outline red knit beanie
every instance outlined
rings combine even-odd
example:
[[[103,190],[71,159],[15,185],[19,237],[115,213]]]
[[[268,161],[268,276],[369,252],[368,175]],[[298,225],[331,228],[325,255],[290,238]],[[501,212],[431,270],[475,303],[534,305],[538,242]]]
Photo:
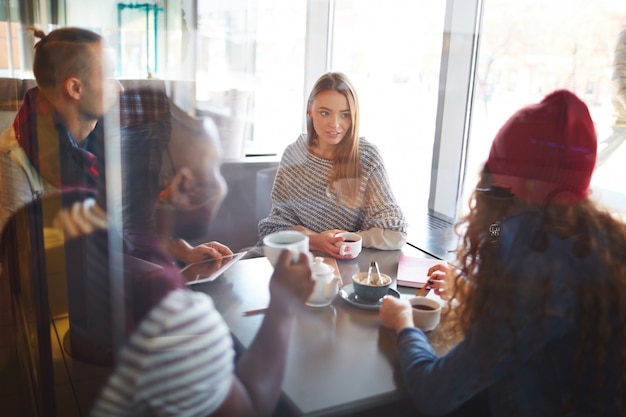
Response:
[[[596,161],[597,138],[594,126],[587,107],[576,95],[566,90],[558,90],[546,96],[540,103],[525,107],[515,113],[501,128],[493,141],[487,164],[489,170],[499,186],[510,187],[511,192],[522,199],[541,204],[548,203],[570,204],[580,202],[588,196],[591,177]]]

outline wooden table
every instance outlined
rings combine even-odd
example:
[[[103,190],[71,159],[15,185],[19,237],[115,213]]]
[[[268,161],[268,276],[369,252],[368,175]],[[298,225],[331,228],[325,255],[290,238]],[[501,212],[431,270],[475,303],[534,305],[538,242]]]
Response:
[[[376,310],[368,310],[357,307],[337,296],[330,306],[322,308],[305,307],[297,314],[290,343],[283,389],[283,401],[276,415],[308,416],[383,415],[415,415],[415,411],[409,402],[400,380],[397,361],[395,337],[392,332],[382,327]],[[239,348],[245,349],[250,345],[262,322],[263,314],[243,317],[244,311],[267,307],[269,300],[268,283],[273,270],[267,258],[254,258],[240,261],[213,282],[194,285],[193,289],[211,295],[217,308],[229,326]],[[418,250],[407,245],[402,251],[384,251],[365,249],[355,260],[337,260],[343,283],[349,284],[353,273],[367,270],[371,259],[379,262],[380,270],[395,279],[397,270],[398,256],[402,253],[413,256],[428,257]],[[416,289],[400,289],[404,297],[412,296]],[[392,414],[385,412],[393,410]]]

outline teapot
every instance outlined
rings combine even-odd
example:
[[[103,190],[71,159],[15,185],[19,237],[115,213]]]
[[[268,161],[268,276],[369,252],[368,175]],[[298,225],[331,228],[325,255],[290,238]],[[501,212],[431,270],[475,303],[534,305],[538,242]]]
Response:
[[[323,257],[315,257],[311,268],[312,272],[312,276],[315,281],[315,285],[312,293],[306,303],[308,306],[317,307],[329,306],[339,291],[339,278],[334,275],[334,268],[333,268],[325,263]]]

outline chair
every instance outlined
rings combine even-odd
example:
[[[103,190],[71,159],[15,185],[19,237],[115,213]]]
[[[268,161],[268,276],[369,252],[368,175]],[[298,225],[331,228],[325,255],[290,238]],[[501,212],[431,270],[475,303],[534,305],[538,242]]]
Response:
[[[269,215],[272,206],[271,195],[275,178],[278,170],[278,166],[259,170],[256,175],[256,212],[257,222],[265,218]]]

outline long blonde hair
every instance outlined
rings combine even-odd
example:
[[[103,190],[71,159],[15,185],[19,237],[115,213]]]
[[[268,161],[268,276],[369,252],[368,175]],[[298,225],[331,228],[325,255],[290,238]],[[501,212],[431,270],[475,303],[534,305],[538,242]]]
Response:
[[[321,76],[316,82],[309,96],[307,104],[307,129],[309,146],[315,146],[318,141],[318,135],[314,128],[312,119],[309,115],[315,98],[320,92],[331,90],[340,93],[347,99],[350,110],[351,120],[351,127],[338,145],[334,156],[332,171],[328,180],[329,189],[334,192],[340,202],[352,207],[356,205],[360,190],[359,180],[360,176],[359,135],[359,106],[356,91],[346,76],[339,72],[330,72]]]

